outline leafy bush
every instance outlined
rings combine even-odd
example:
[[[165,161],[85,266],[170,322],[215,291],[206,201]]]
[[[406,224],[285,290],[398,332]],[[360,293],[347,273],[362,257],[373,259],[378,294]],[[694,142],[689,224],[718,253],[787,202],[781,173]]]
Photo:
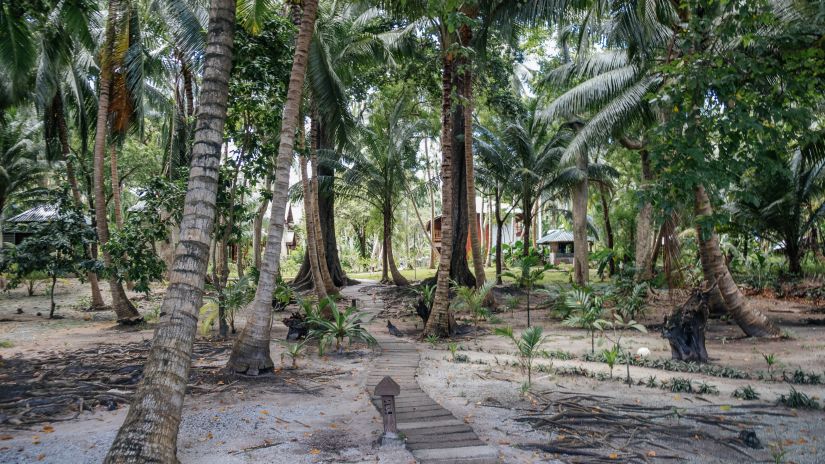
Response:
[[[757,400],[760,396],[758,392],[749,385],[744,386],[746,387],[740,387],[735,390],[732,394],[733,397],[743,400]]]

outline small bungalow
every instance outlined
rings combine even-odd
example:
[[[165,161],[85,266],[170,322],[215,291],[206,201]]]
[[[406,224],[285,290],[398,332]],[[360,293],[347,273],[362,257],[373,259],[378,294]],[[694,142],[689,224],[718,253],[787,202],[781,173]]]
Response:
[[[3,228],[2,241],[9,244],[18,245],[26,238],[32,235],[31,229],[33,225],[48,222],[57,216],[57,208],[51,205],[38,205],[6,220]]]
[[[559,229],[550,229],[546,235],[537,240],[537,245],[542,246],[549,247],[548,262],[555,265],[560,263],[573,264],[574,242],[574,236],[572,232]],[[592,247],[595,239],[589,235],[587,238],[589,246],[592,252]]]

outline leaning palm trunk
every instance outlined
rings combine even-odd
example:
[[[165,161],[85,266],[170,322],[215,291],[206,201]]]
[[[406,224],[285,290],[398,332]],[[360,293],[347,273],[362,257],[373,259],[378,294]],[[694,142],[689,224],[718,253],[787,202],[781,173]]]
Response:
[[[312,204],[314,200],[307,177],[307,158],[301,155],[300,162],[301,180],[304,200],[305,220],[305,225],[307,233],[307,251],[311,273],[315,291],[319,301],[328,296],[321,269],[326,267],[325,262],[320,259],[318,251],[317,235],[319,231],[315,224]]]
[[[143,463],[154,462],[175,463],[177,437],[190,365],[192,349],[197,327],[198,311],[201,305],[209,251],[210,237],[214,223],[221,146],[225,121],[229,79],[232,64],[235,0],[212,0],[199,108],[192,152],[192,160],[180,229],[181,240],[177,245],[168,288],[161,309],[163,316],[156,330],[142,380],[136,392],[130,409],[106,457],[105,463]]]
[[[261,203],[258,208],[253,223],[253,245],[252,243],[254,263],[256,270],[261,268],[262,239],[262,233],[263,219],[269,204],[269,199],[262,199]],[[271,194],[271,178],[267,177],[264,190],[267,194]]]
[[[763,337],[769,337],[781,335],[779,329],[762,313],[757,309],[749,305],[733,279],[726,264],[719,245],[719,239],[714,230],[702,230],[701,226],[697,225],[697,233],[704,276],[709,285],[717,284],[728,310],[738,325],[748,336]],[[699,185],[694,189],[695,201],[695,213],[697,217],[697,224],[700,224],[703,217],[710,217],[713,213],[708,196],[703,186]]]
[[[271,306],[272,295],[275,289],[275,280],[279,270],[279,264],[289,183],[289,172],[292,159],[296,131],[298,124],[302,90],[306,72],[308,50],[314,27],[318,4],[317,0],[305,0],[299,32],[296,42],[294,57],[283,114],[278,155],[275,176],[275,186],[270,215],[270,224],[264,256],[261,266],[258,285],[246,326],[233,348],[228,364],[229,369],[253,375],[271,369],[274,365],[269,351],[271,319],[272,315]]]
[[[99,81],[100,87],[94,148],[93,178],[94,192],[95,215],[98,240],[101,245],[105,266],[111,269],[112,262],[111,257],[105,247],[109,237],[109,232],[103,181],[104,160],[111,88],[112,72],[110,58],[113,45],[118,5],[115,0],[111,0],[109,6],[109,15],[106,33],[106,42]],[[119,323],[132,324],[142,320],[140,314],[128,299],[121,283],[116,277],[110,276],[108,280],[112,298],[112,307],[116,314]]]
[[[450,310],[449,291],[453,233],[452,179],[452,129],[451,124],[452,102],[451,94],[452,90],[452,81],[453,59],[447,52],[447,44],[443,44],[442,95],[442,129],[441,133],[442,161],[441,169],[442,179],[442,218],[441,253],[437,273],[436,288],[432,310],[424,330],[424,335],[449,336],[454,328],[454,322]]]
[[[118,166],[117,147],[117,143],[112,140],[110,147],[110,167],[111,181],[112,197],[115,220],[116,225],[118,230],[123,228],[122,196]]]
[[[587,174],[588,170],[588,161],[586,153],[581,153],[577,156],[576,163],[577,167],[582,175],[582,179],[578,184],[573,187],[573,222],[574,244],[574,282],[578,285],[583,286],[587,285],[589,275],[588,260],[589,249],[587,233],[587,218],[588,184]]]

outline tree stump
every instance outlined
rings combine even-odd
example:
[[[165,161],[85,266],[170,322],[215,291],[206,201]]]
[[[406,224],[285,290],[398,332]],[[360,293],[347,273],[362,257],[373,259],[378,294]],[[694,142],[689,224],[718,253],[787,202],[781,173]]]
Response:
[[[701,362],[708,362],[708,356],[705,345],[705,332],[709,315],[709,291],[703,291],[695,288],[688,299],[682,306],[675,308],[672,314],[666,317],[662,329],[662,334],[669,342],[674,360]]]
[[[288,327],[287,340],[293,341],[305,338],[308,334],[309,329],[306,323],[306,319],[302,314],[295,312],[297,313],[292,313],[290,317],[282,319],[283,324]]]

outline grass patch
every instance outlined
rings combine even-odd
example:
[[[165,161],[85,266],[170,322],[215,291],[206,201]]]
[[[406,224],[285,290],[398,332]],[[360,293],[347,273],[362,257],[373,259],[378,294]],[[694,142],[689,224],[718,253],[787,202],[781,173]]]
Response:
[[[10,348],[14,346],[13,342],[6,340],[0,340],[0,348]]]

